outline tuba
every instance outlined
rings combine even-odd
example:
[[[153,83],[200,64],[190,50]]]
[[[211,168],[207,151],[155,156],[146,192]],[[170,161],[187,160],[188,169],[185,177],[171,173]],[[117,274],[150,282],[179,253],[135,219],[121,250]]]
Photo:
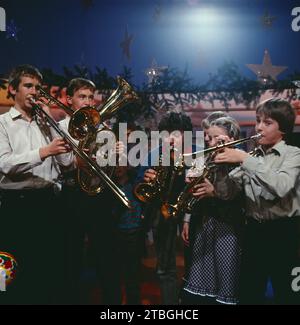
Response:
[[[39,85],[39,96],[48,100],[47,107],[52,102],[65,111],[70,117],[70,121],[68,127],[68,131],[72,138],[79,141],[78,150],[84,154],[89,160],[97,161],[96,158],[101,159],[101,144],[98,143],[99,133],[104,131],[109,132],[113,132],[108,128],[104,126],[104,129],[99,129],[100,124],[113,116],[116,112],[127,104],[140,100],[139,97],[129,84],[125,80],[118,76],[117,78],[118,86],[113,92],[102,108],[90,107],[83,107],[74,112],[71,108],[65,105],[54,97],[49,94]],[[93,169],[88,167],[83,169],[79,168],[77,174],[78,182],[82,190],[91,195],[94,195],[101,192],[104,188],[107,182],[101,177],[97,177]],[[101,170],[111,179],[115,168],[111,166],[104,166]]]
[[[112,149],[109,152],[101,150],[104,144],[101,140],[104,132],[107,132],[107,138],[111,137],[115,139],[115,135],[111,129],[105,126],[103,128],[99,128],[99,124],[109,119],[116,114],[118,110],[130,103],[138,101],[139,97],[129,84],[122,77],[117,77],[118,87],[113,92],[101,108],[84,107],[76,111],[72,116],[69,124],[69,128],[74,133],[81,129],[80,126],[84,126],[86,132],[86,136],[82,137],[79,142],[79,146],[80,150],[87,152],[89,156],[100,164],[101,159],[102,160],[108,161],[109,156],[113,154]],[[96,177],[86,169],[78,169],[78,181],[81,188],[90,195],[94,195],[103,191],[106,185],[101,178]],[[108,164],[102,167],[103,171],[110,177],[112,177],[114,172],[115,167]]]

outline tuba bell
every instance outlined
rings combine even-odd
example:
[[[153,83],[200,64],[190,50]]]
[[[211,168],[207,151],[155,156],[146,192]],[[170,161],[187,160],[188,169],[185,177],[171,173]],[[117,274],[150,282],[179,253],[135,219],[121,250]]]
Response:
[[[76,111],[72,116],[69,125],[69,130],[75,134],[79,133],[79,137],[82,134],[79,144],[80,150],[87,152],[90,157],[95,160],[107,159],[112,152],[102,152],[101,147],[105,144],[97,140],[102,138],[103,132],[111,133],[111,136],[115,138],[113,131],[109,128],[105,126],[100,129],[100,124],[114,116],[120,109],[130,103],[137,102],[139,98],[135,91],[132,88],[124,79],[118,76],[117,79],[118,86],[109,97],[102,107],[98,108],[90,107],[84,107]],[[103,191],[105,184],[101,178],[96,177],[87,170],[78,168],[78,181],[81,188],[90,195],[94,195]],[[110,177],[112,177],[114,172],[115,167],[108,164],[101,169]]]

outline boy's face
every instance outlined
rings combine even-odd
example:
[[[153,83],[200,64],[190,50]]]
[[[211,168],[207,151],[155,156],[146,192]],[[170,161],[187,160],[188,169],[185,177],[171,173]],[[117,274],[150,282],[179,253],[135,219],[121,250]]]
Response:
[[[29,111],[32,109],[32,105],[29,99],[31,97],[36,96],[38,92],[37,88],[40,84],[40,82],[37,78],[28,76],[22,76],[19,84],[16,90],[11,87],[13,86],[9,86],[9,90],[12,95],[14,95],[15,98],[14,98],[16,106],[21,109]]]
[[[80,88],[74,92],[73,96],[67,96],[67,101],[68,103],[75,111],[83,107],[90,106],[92,106],[94,103],[94,93],[91,89],[87,88]]]
[[[263,136],[258,140],[258,144],[265,146],[269,146],[270,147],[281,141],[284,133],[279,130],[279,125],[277,121],[269,117],[267,117],[263,114],[257,114],[256,119],[256,126],[255,128],[257,133],[259,133]]]

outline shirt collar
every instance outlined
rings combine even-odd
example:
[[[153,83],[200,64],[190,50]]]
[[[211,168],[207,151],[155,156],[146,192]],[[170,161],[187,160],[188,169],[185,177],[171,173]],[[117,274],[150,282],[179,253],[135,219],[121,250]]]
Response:
[[[259,148],[258,146],[258,151],[263,155],[269,154],[273,152],[274,152],[280,156],[283,155],[286,149],[286,145],[284,140],[282,140],[276,144],[266,152],[263,150],[261,146]]]
[[[15,107],[11,107],[10,111],[9,112],[12,119],[14,120],[18,118],[22,117],[22,115]]]

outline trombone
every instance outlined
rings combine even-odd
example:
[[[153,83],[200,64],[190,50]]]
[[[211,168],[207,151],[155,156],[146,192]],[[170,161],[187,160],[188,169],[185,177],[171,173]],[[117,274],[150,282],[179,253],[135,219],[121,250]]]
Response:
[[[36,101],[33,97],[29,98],[35,110],[35,111],[40,118],[45,118],[48,123],[67,143],[71,148],[87,165],[94,175],[100,178],[112,191],[121,201],[127,208],[132,208],[129,200],[126,196],[124,192],[120,189],[118,187],[101,169],[97,163],[85,152],[79,148],[79,147],[72,138],[72,137],[68,135],[50,115],[46,112],[43,109]]]

